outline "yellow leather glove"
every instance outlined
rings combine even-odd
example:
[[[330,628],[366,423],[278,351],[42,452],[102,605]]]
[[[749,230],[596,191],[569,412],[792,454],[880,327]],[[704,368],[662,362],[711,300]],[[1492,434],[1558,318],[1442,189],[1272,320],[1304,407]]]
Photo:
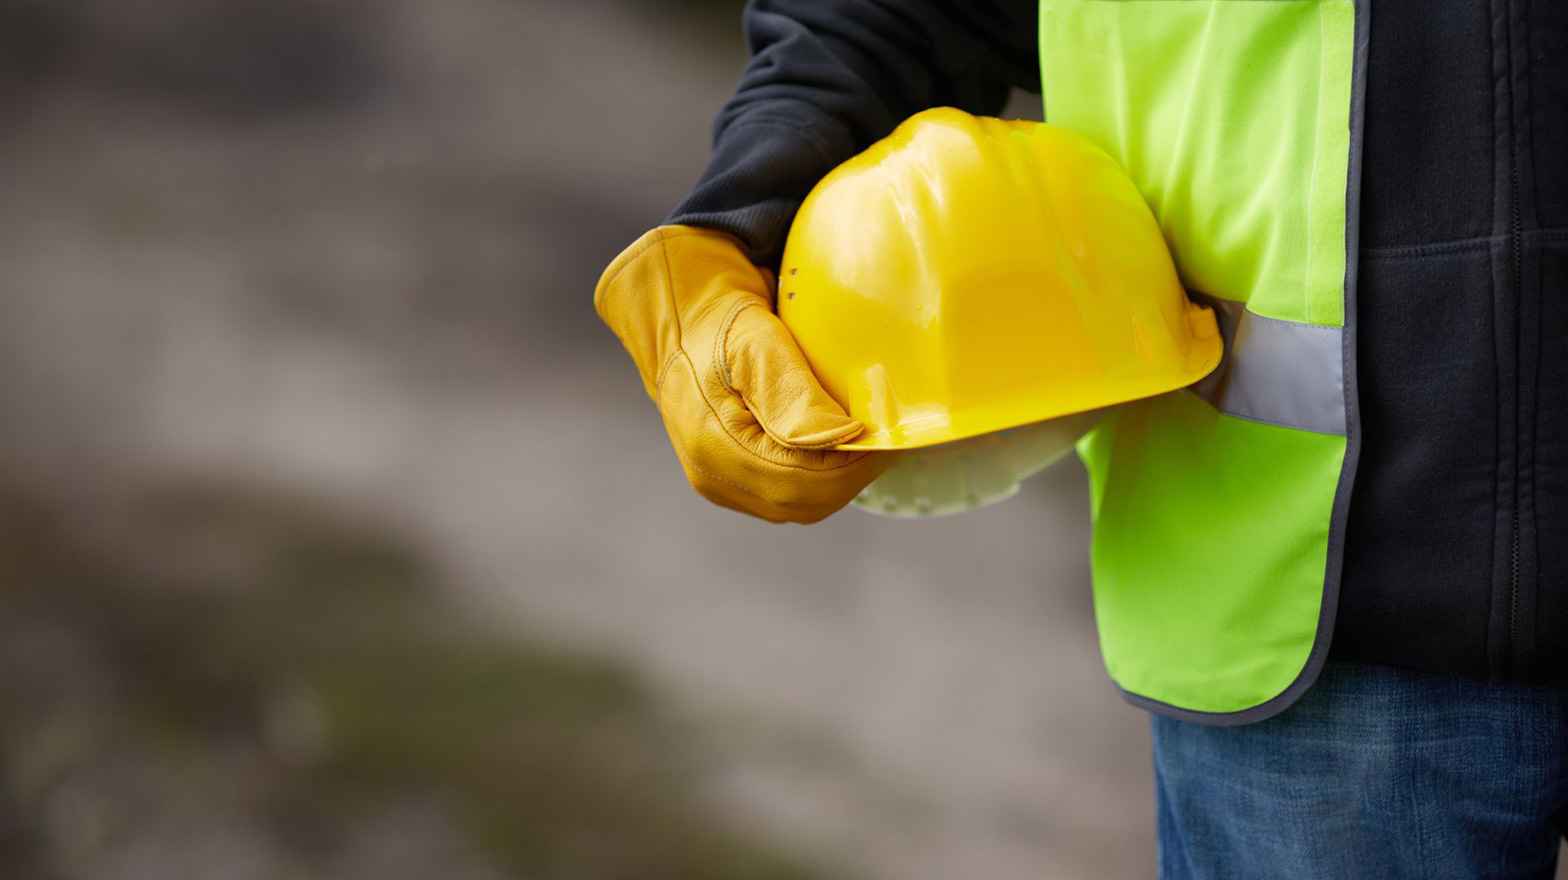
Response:
[[[832,447],[856,436],[864,429],[822,389],[795,342],[773,311],[774,278],[751,263],[735,239],[721,232],[683,226],[665,226],[648,232],[618,256],[605,271],[594,294],[598,314],[622,341],[641,373],[647,391],[661,411],[668,433],[689,480],[699,494],[717,504],[774,522],[813,523],[842,508],[893,461],[890,454],[832,451]]]

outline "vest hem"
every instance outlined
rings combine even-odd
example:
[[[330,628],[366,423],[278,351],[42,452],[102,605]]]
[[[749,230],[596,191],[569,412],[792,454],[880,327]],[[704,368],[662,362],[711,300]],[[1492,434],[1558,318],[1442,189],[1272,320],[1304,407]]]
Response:
[[[1213,727],[1239,726],[1263,721],[1285,711],[1315,684],[1329,657],[1335,626],[1344,560],[1344,547],[1351,496],[1361,448],[1361,425],[1356,381],[1357,369],[1355,345],[1357,269],[1361,172],[1366,90],[1366,65],[1369,42],[1370,0],[1356,0],[1350,110],[1350,140],[1346,192],[1344,315],[1341,350],[1346,446],[1330,516],[1323,592],[1314,640],[1302,670],[1292,682],[1276,695],[1249,708],[1228,712],[1208,712],[1183,708],[1115,686],[1124,700],[1133,706],[1176,720]]]

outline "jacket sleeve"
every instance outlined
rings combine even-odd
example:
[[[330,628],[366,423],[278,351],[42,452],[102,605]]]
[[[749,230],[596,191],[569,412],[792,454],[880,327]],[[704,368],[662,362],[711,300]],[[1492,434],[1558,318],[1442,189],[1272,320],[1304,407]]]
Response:
[[[809,190],[834,167],[882,137],[908,116],[932,106],[954,106],[980,115],[1000,112],[1013,85],[1038,92],[1037,31],[1038,0],[749,0],[742,20],[751,57],[736,92],[715,118],[713,157],[690,194],[668,221],[723,230],[743,240],[756,264],[776,267],[792,217]]]

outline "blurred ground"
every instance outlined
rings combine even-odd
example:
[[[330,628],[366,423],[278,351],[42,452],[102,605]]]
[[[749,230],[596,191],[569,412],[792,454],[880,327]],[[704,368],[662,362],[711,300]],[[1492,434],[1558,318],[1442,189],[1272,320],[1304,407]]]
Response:
[[[84,524],[10,486],[0,532],[0,729],[5,769],[0,864],[7,878],[106,877],[407,878],[557,877],[806,880],[816,875],[737,825],[714,817],[693,780],[701,732],[667,712],[639,677],[612,663],[552,646],[534,645],[439,608],[425,564],[372,524],[345,522],[264,494],[192,486],[127,500],[102,497],[98,514]]]
[[[0,473],[14,521],[47,523],[53,562],[23,561],[11,590],[79,590],[97,618],[10,598],[9,632],[63,627],[117,667],[105,644],[147,604],[152,645],[171,641],[177,662],[124,677],[154,693],[181,681],[175,672],[230,638],[229,619],[257,617],[290,632],[317,609],[184,599],[153,586],[177,580],[209,514],[155,528],[170,494],[279,499],[290,534],[370,530],[423,571],[398,632],[429,616],[445,627],[420,668],[452,645],[502,643],[484,669],[515,669],[512,651],[559,652],[628,685],[628,730],[680,718],[630,752],[683,768],[667,804],[696,851],[788,852],[788,863],[896,880],[1151,876],[1153,839],[1145,718],[1116,699],[1098,663],[1087,594],[1085,491],[1076,464],[1059,465],[1006,505],[954,519],[910,524],[848,511],[813,529],[766,527],[706,506],[686,487],[628,359],[592,314],[590,292],[601,266],[678,201],[706,157],[708,120],[735,80],[743,56],[731,5],[542,0],[274,0],[33,3],[0,2],[1,161],[7,181],[0,207]],[[83,832],[78,790],[45,771],[52,742],[70,754],[100,755],[95,745],[71,746],[113,704],[91,682],[45,664],[42,689],[8,677],[6,770],[30,860],[69,878],[269,878],[306,867],[340,877],[620,876],[610,866],[573,874],[519,874],[507,848],[466,850],[462,803],[516,816],[518,841],[539,830],[526,785],[496,793],[434,773],[393,774],[387,810],[339,820],[331,858],[246,825],[260,808],[186,789],[214,822],[164,822],[136,799],[166,799],[165,781],[94,774],[89,802],[120,818],[116,835]],[[319,662],[365,664],[379,638],[360,635],[343,654],[278,668],[258,646],[242,676],[316,680]],[[252,784],[255,752],[227,753],[219,736],[188,774]],[[209,589],[301,596],[284,575],[228,576],[206,577]],[[467,711],[411,698],[405,719],[378,703],[387,726]],[[353,860],[392,842],[401,874]],[[98,550],[102,531],[137,536],[138,553]],[[60,579],[33,572],[85,557],[91,574]],[[432,680],[462,682],[491,673],[436,667]],[[266,549],[241,552],[241,564],[268,573]],[[520,684],[511,719],[539,711]],[[333,779],[290,771],[307,794]],[[239,546],[276,547],[266,529]],[[636,773],[604,785],[640,787]]]

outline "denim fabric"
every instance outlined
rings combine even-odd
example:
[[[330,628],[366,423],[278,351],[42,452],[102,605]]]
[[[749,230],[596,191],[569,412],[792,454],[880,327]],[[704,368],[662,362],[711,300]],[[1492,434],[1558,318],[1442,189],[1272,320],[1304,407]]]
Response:
[[[1388,667],[1330,662],[1318,683],[1291,709],[1262,723],[1228,728],[1204,727],[1156,716],[1152,723],[1158,810],[1160,877],[1164,880],[1361,880],[1550,880],[1568,817],[1568,686],[1497,684]]]

